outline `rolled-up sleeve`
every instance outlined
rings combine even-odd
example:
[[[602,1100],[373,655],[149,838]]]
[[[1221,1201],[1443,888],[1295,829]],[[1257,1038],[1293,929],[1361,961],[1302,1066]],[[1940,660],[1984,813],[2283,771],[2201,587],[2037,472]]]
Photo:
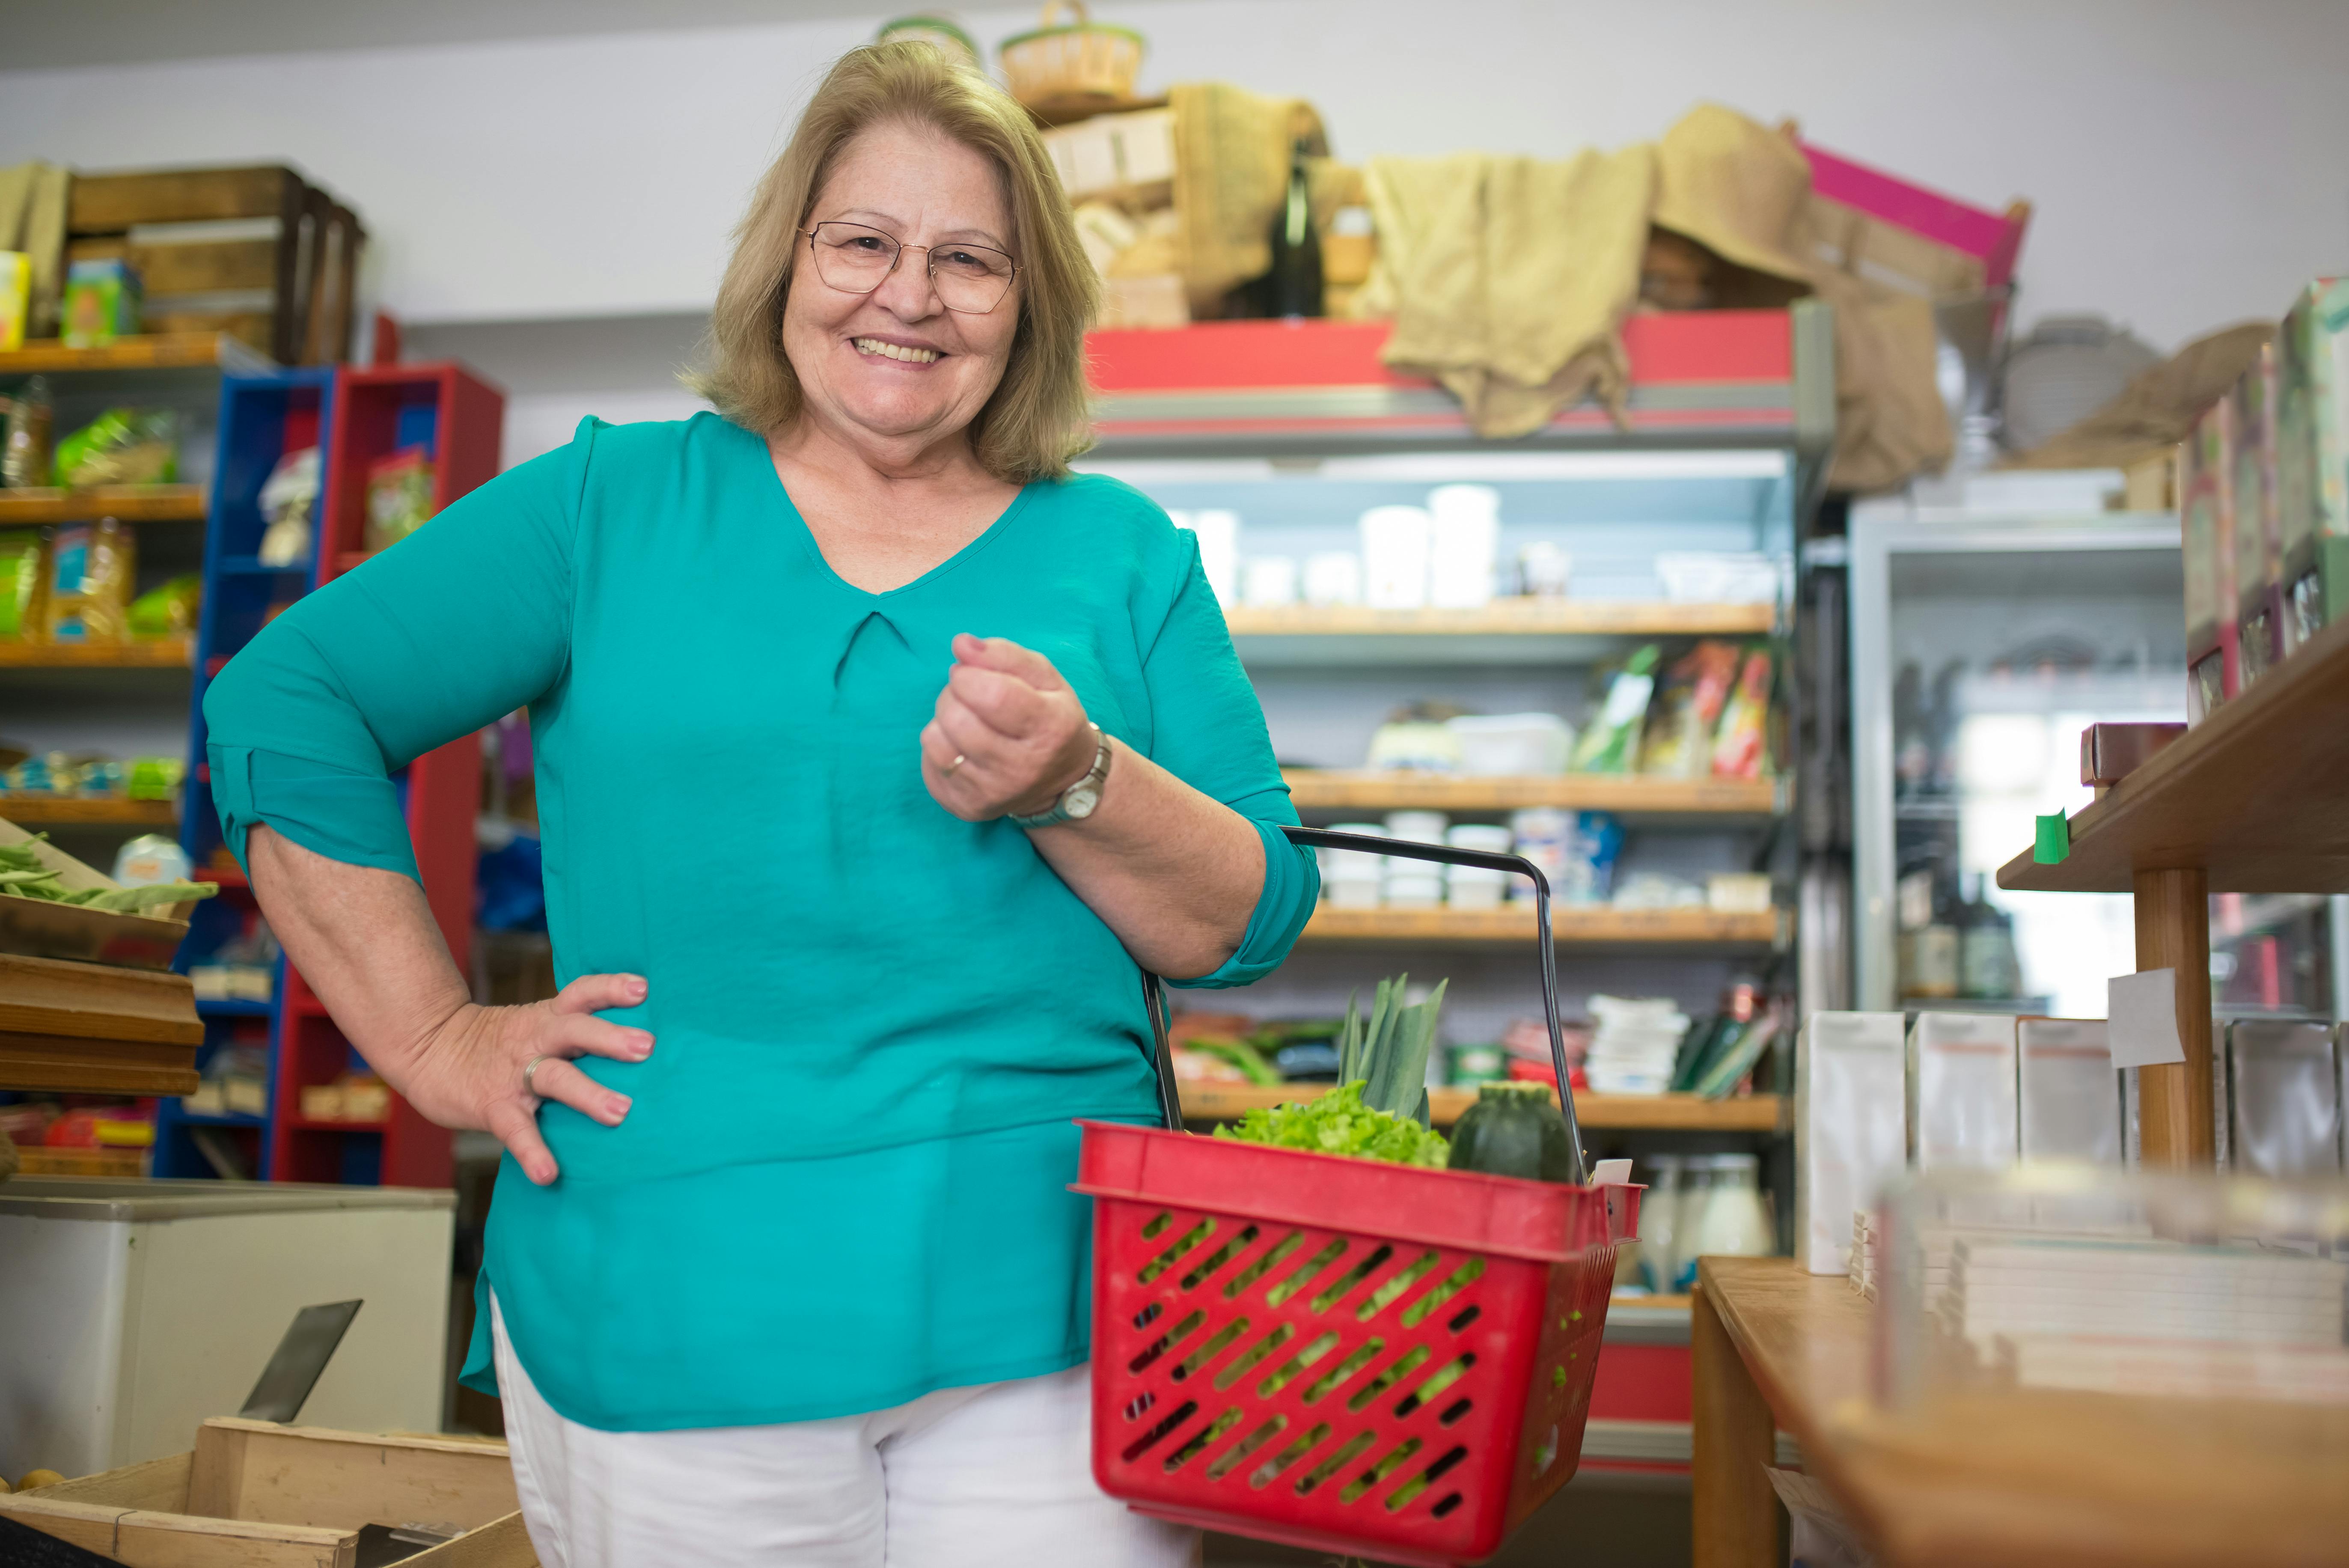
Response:
[[[1227,961],[1210,974],[1167,982],[1185,989],[1219,989],[1246,985],[1268,975],[1285,961],[1319,898],[1319,874],[1314,852],[1290,844],[1280,828],[1300,822],[1275,759],[1262,710],[1233,649],[1224,618],[1201,568],[1195,538],[1182,533],[1182,579],[1143,667],[1156,722],[1152,760],[1251,821],[1262,841],[1265,867],[1263,886],[1238,947]]]
[[[585,421],[571,444],[504,473],[449,506],[417,534],[299,601],[261,631],[209,685],[203,703],[212,792],[227,845],[242,864],[251,827],[261,823],[335,860],[418,876],[396,774],[415,758],[540,698],[557,683],[567,662],[573,540],[579,494],[596,428]]]

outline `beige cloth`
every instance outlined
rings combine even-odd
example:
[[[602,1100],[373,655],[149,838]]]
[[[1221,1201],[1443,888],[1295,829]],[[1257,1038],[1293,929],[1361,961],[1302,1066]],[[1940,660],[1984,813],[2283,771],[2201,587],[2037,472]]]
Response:
[[[2199,414],[2229,391],[2258,358],[2260,350],[2276,333],[2274,323],[2251,322],[2220,330],[2189,343],[2170,358],[2137,375],[2113,401],[2031,451],[2014,456],[2002,466],[2026,469],[2127,468],[2142,460],[2165,453],[2185,439]]]
[[[67,169],[36,161],[0,169],[0,251],[22,251],[31,257],[27,337],[55,337],[63,266],[70,182]]]
[[[1235,286],[1265,275],[1270,267],[1269,228],[1285,199],[1294,142],[1302,138],[1313,154],[1326,154],[1326,140],[1318,112],[1302,99],[1266,98],[1224,83],[1176,85],[1168,92],[1175,126],[1174,206],[1180,219],[1180,254],[1194,317],[1207,319],[1222,315],[1224,298]]]
[[[1562,409],[1594,395],[1620,417],[1629,372],[1618,329],[1635,299],[1656,170],[1652,149],[1639,146],[1609,155],[1591,151],[1565,161],[1468,153],[1435,159],[1374,159],[1366,171],[1367,191],[1380,238],[1379,274],[1369,286],[1374,297],[1392,299],[1395,327],[1381,357],[1397,369],[1436,379],[1461,399],[1473,429],[1485,437],[1506,438],[1537,431]]]

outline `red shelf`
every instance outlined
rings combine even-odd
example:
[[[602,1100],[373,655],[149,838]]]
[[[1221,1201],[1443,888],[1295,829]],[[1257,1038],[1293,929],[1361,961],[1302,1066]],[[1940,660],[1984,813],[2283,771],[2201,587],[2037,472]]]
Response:
[[[281,1119],[281,1125],[295,1131],[327,1133],[344,1133],[385,1134],[393,1124],[389,1121],[358,1121],[316,1118],[295,1117]]]

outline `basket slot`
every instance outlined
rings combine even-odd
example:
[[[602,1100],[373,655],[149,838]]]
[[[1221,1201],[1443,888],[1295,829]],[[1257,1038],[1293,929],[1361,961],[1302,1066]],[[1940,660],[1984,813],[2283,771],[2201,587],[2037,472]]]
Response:
[[[1218,1390],[1227,1389],[1254,1367],[1296,1335],[1298,1331],[1292,1324],[1278,1324],[1261,1340],[1250,1347],[1216,1376],[1215,1384]]]
[[[1123,1417],[1129,1421],[1136,1419],[1157,1404],[1157,1395],[1153,1391],[1145,1390],[1130,1400],[1123,1408]]]
[[[1432,1507],[1431,1513],[1433,1517],[1442,1518],[1447,1515],[1462,1504],[1463,1499],[1462,1494],[1456,1491],[1448,1495]]]
[[[1309,1301],[1309,1309],[1316,1313],[1325,1312],[1362,1282],[1374,1272],[1393,1257],[1392,1246],[1381,1244]]]
[[[1448,1427],[1455,1424],[1473,1409],[1473,1401],[1467,1397],[1462,1397],[1447,1407],[1438,1416],[1439,1424]]]
[[[1318,1274],[1342,1257],[1349,1244],[1342,1238],[1332,1240],[1311,1258],[1268,1291],[1266,1298],[1268,1305],[1277,1307],[1299,1292]]]
[[[1481,1277],[1485,1271],[1485,1260],[1480,1256],[1471,1256],[1435,1286],[1405,1307],[1401,1317],[1402,1326],[1407,1329],[1415,1327],[1441,1306]]]
[[[1296,1481],[1295,1490],[1299,1496],[1308,1495],[1336,1474],[1375,1441],[1375,1431],[1364,1430]]]
[[[1431,1358],[1432,1353],[1427,1346],[1414,1346],[1348,1399],[1349,1411],[1360,1412],[1402,1378],[1408,1376]]]
[[[1446,1326],[1449,1331],[1456,1334],[1471,1325],[1482,1314],[1481,1306],[1472,1303],[1447,1321]]]
[[[1304,1458],[1332,1434],[1333,1428],[1327,1421],[1316,1425],[1276,1456],[1260,1464],[1248,1479],[1251,1488],[1260,1490]]]
[[[1262,1423],[1239,1442],[1212,1463],[1205,1473],[1208,1480],[1219,1480],[1286,1428],[1288,1423],[1286,1416],[1274,1416]]]
[[[1260,1253],[1224,1284],[1223,1293],[1227,1301],[1236,1299],[1266,1273],[1284,1261],[1302,1245],[1305,1239],[1302,1232],[1292,1231],[1281,1241]]]
[[[1188,1292],[1220,1270],[1257,1240],[1260,1232],[1256,1225],[1248,1225],[1198,1263],[1180,1280],[1178,1289]]]
[[[1266,1376],[1257,1386],[1257,1397],[1270,1398],[1313,1364],[1325,1355],[1340,1343],[1339,1335],[1333,1332],[1325,1332],[1309,1342],[1280,1366]]]
[[[1193,1373],[1204,1367],[1249,1327],[1249,1319],[1239,1317],[1227,1324],[1171,1370],[1171,1378],[1175,1381],[1185,1381]]]
[[[1385,1280],[1357,1310],[1358,1321],[1365,1323],[1408,1291],[1441,1262],[1441,1254],[1431,1250]]]
[[[1129,1373],[1138,1373],[1159,1359],[1167,1350],[1194,1332],[1206,1322],[1206,1313],[1195,1310],[1133,1358],[1128,1365]]]
[[[1428,1376],[1418,1387],[1397,1403],[1394,1413],[1397,1418],[1407,1417],[1460,1378],[1477,1363],[1475,1353],[1463,1353]]]
[[[1129,1464],[1185,1422],[1197,1412],[1198,1407],[1195,1401],[1186,1401],[1162,1420],[1132,1441],[1122,1453],[1122,1460]]]
[[[1151,1303],[1135,1314],[1132,1320],[1133,1327],[1138,1330],[1146,1327],[1162,1314],[1164,1309],[1162,1303]]]
[[[1390,1512],[1400,1511],[1432,1487],[1437,1480],[1465,1459],[1468,1451],[1464,1446],[1456,1445],[1423,1469],[1408,1480],[1388,1497],[1385,1506]],[[1455,1493],[1436,1506],[1447,1511],[1457,1505],[1459,1494]]]
[[[1162,1233],[1172,1221],[1174,1217],[1171,1212],[1163,1210],[1141,1226],[1140,1233],[1144,1240],[1151,1240]]]
[[[1308,1387],[1302,1397],[1304,1403],[1311,1404],[1332,1392],[1371,1363],[1383,1350],[1386,1341],[1374,1337]]]
[[[1195,1433],[1164,1459],[1164,1470],[1171,1475],[1222,1437],[1244,1418],[1242,1407],[1236,1406],[1228,1408],[1207,1427]]]
[[[1215,1228],[1214,1220],[1203,1219],[1160,1253],[1144,1263],[1136,1272],[1137,1282],[1147,1284],[1167,1271],[1183,1255],[1212,1233]]]
[[[1414,1437],[1405,1439],[1343,1488],[1340,1494],[1340,1501],[1350,1504],[1357,1501],[1366,1492],[1382,1483],[1386,1479],[1422,1449],[1423,1440]]]

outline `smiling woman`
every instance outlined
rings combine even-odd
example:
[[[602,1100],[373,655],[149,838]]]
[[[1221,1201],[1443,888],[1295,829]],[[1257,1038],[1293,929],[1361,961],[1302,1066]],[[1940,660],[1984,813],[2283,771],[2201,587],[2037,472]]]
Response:
[[[808,1568],[1163,1568],[1196,1559],[1195,1535],[1130,1513],[1099,1493],[1089,1470],[1087,1206],[1072,1194],[1080,1116],[1156,1119],[1141,969],[1201,987],[1247,983],[1281,962],[1318,896],[1314,863],[1278,831],[1297,819],[1191,537],[1137,492],[1067,468],[1085,441],[1082,334],[1095,294],[1065,200],[1026,115],[978,74],[911,42],[857,50],[836,64],[750,207],[715,312],[705,387],[720,410],[678,424],[582,424],[572,444],[503,474],[272,622],[207,690],[211,764],[224,827],[285,949],[361,1054],[425,1115],[503,1141],[467,1381],[502,1395],[529,1532],[549,1568],[792,1563]],[[429,916],[389,775],[413,757],[519,707],[530,711],[559,998],[526,1008],[474,1006]],[[752,807],[718,835],[698,819],[719,780]]]

